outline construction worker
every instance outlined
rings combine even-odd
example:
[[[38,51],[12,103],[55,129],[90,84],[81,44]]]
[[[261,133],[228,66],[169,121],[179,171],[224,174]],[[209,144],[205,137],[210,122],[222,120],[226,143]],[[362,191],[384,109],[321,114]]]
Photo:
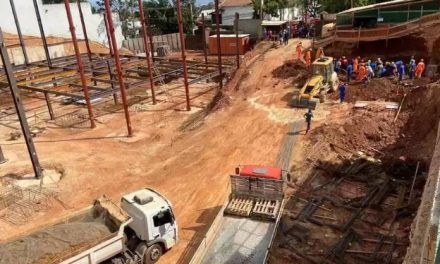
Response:
[[[414,58],[414,56],[412,56],[410,61],[409,64],[409,76],[411,80],[413,80],[415,75],[416,66],[416,62]]]
[[[335,68],[334,70],[338,75],[341,69],[341,60],[339,59],[337,59],[335,63]]]
[[[345,70],[347,69],[348,63],[348,59],[344,56],[342,56],[341,64],[341,68]]]
[[[424,59],[421,59],[419,63],[417,65],[415,71],[415,77],[417,78],[421,78],[422,75],[425,69],[425,66]]]
[[[296,47],[297,56],[297,60],[302,60],[302,42],[301,43],[300,41]]]
[[[401,63],[398,69],[398,74],[400,83],[402,80],[403,82],[403,80],[405,73],[405,65],[402,63]]]
[[[339,91],[340,103],[342,104],[344,102],[346,93],[346,89],[347,87],[345,83],[341,83],[339,86]]]
[[[350,82],[352,78],[353,70],[353,65],[351,64],[350,63],[347,67],[347,82]]]
[[[311,128],[311,123],[313,116],[314,118],[312,111],[313,110],[309,108],[307,113],[304,114],[304,117],[307,124],[307,126],[305,134],[309,133],[308,132]]]
[[[374,76],[374,71],[371,65],[370,61],[369,60],[366,66],[366,70],[367,74],[366,79],[366,84],[368,84]]]
[[[323,48],[321,47],[319,47],[316,54],[315,60],[319,59],[320,58],[322,57],[320,56],[325,56],[324,53]]]
[[[364,63],[361,63],[359,67],[358,73],[357,76],[357,80],[360,81],[364,80],[366,78],[367,72],[366,67]]]
[[[353,72],[356,73],[358,72],[359,68],[359,63],[360,57],[356,57],[353,61]]]
[[[306,53],[305,60],[306,60],[306,64],[307,68],[310,68],[311,64],[311,53],[312,49],[308,49]]]
[[[384,68],[383,62],[382,62],[381,58],[378,58],[376,61],[376,75],[379,79],[381,77],[383,68]]]

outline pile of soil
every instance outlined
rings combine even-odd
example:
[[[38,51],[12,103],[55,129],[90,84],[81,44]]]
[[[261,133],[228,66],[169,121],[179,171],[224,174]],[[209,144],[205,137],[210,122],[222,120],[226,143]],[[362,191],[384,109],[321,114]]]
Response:
[[[12,263],[21,264],[30,264],[59,262],[57,258],[78,248],[101,239],[111,234],[111,232],[105,224],[97,222],[73,222],[75,223],[60,224],[11,242],[0,245],[0,264],[8,264]]]
[[[273,70],[272,73],[273,77],[275,77],[281,79],[286,79],[293,78],[293,81],[296,82],[302,83],[306,81],[310,74],[306,67],[304,63],[296,60],[287,60],[284,64]]]
[[[401,87],[398,94],[398,86],[395,81],[387,78],[375,78],[377,79],[372,79],[370,83],[366,86],[362,83],[356,81],[348,84],[345,101],[350,103],[354,103],[357,101],[374,101],[379,100],[400,102],[402,96],[402,92]],[[339,98],[339,93],[332,93],[330,98],[335,100]]]

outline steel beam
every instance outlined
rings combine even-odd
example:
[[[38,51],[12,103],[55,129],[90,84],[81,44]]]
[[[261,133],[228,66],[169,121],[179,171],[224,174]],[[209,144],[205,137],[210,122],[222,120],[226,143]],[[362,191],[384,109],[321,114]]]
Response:
[[[18,18],[15,7],[14,0],[10,0],[11,9],[13,14],[16,27],[18,36],[19,38],[20,44],[23,54],[25,62],[25,65],[28,65],[29,63],[28,55],[27,54],[23,37],[21,30],[20,24]]]
[[[7,160],[4,155],[0,144],[0,164],[2,164],[6,162]]]
[[[48,66],[51,67],[52,65],[52,64],[49,51],[48,48],[48,46],[45,34],[42,22],[38,5],[37,0],[33,0],[34,8],[36,15],[39,28],[43,44],[43,46],[45,53]]]
[[[156,100],[154,87],[154,83],[152,70],[152,66],[150,60],[150,50],[148,46],[147,35],[146,25],[145,20],[143,8],[143,0],[138,0],[139,10],[139,14],[142,28],[143,38],[146,56],[147,64],[149,75],[150,84],[150,88],[152,95],[152,101],[154,106],[156,104]]]
[[[118,75],[119,86],[121,93],[121,97],[123,104],[124,111],[127,125],[128,136],[132,136],[133,134],[128,107],[127,98],[127,94],[125,84],[123,80],[122,71],[119,53],[117,46],[116,38],[114,33],[114,29],[112,17],[112,10],[110,6],[109,0],[104,0],[105,7],[105,11],[107,15],[109,30],[110,35],[112,42],[114,57],[116,68]]]
[[[90,63],[90,67],[92,72],[92,75],[94,75],[94,70],[92,56],[90,45],[88,37],[87,29],[85,23],[81,5],[81,0],[77,0],[77,4],[80,17],[81,24],[85,42],[86,47],[87,51],[88,58]],[[96,86],[96,83],[95,84]]]
[[[0,54],[10,89],[11,94],[14,102],[15,107],[20,123],[28,151],[32,164],[35,175],[38,179],[42,177],[42,170],[38,158],[37,154],[30,131],[27,121],[26,115],[21,99],[19,95],[19,90],[15,79],[14,74],[5,45],[3,35],[1,28],[0,29]]]
[[[219,9],[219,0],[215,0],[215,7],[216,27],[217,43],[218,63],[218,67],[220,79],[219,84],[219,89],[222,90],[223,88],[223,80],[222,65],[221,50],[220,31],[220,27],[219,22],[220,18]]]
[[[177,18],[178,22],[179,34],[181,45],[182,62],[183,72],[185,90],[186,102],[186,110],[189,111],[191,110],[190,98],[189,93],[189,88],[188,79],[187,66],[186,57],[185,42],[183,28],[183,22],[181,6],[181,0],[177,0],[176,2],[177,8]]]
[[[45,98],[48,109],[48,110],[50,117],[51,120],[54,120],[55,118],[52,106],[50,99],[50,95],[46,92],[47,93],[44,93]]]
[[[69,0],[64,0],[65,7],[68,20],[74,48],[77,62],[78,71],[80,75],[81,83],[83,87],[84,97],[86,102],[89,118],[90,120],[91,128],[95,128],[96,127],[94,114],[93,111],[90,99],[89,91],[87,85],[87,81],[86,81],[84,69],[81,56],[76,36],[75,29],[71,12],[70,8],[70,4]]]

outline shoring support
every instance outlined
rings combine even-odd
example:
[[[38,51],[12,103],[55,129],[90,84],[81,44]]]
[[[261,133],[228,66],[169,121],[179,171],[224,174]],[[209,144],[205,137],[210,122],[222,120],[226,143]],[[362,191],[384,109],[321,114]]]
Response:
[[[44,94],[48,110],[50,117],[51,120],[54,120],[55,118],[53,110],[51,101],[50,100],[50,94],[47,92],[44,93]]]
[[[113,56],[114,54],[111,40],[109,26],[108,19],[106,13],[103,14],[105,28],[106,30],[106,34],[108,42],[110,55]]]
[[[88,111],[89,118],[90,120],[91,128],[95,128],[96,127],[93,110],[91,104],[89,91],[87,85],[87,81],[86,81],[84,69],[80,52],[76,36],[75,29],[71,12],[69,0],[64,0],[67,18],[68,18],[70,33],[71,31],[72,42],[74,47],[76,58],[78,71],[80,75],[80,78],[84,95],[84,99],[85,99]]]
[[[7,160],[4,155],[0,144],[0,164],[2,164],[6,162]]]
[[[236,40],[236,60],[237,68],[241,67],[240,66],[240,54],[239,37],[238,26],[239,18],[239,14],[237,11],[235,14],[235,22]]]
[[[25,44],[21,30],[20,24],[18,18],[15,7],[14,0],[10,0],[11,9],[13,14],[19,40],[22,51],[24,57],[25,65],[29,65],[29,61],[25,46]]]
[[[202,13],[202,30],[203,46],[204,54],[205,64],[208,65],[207,51],[206,38],[206,29],[204,13]]]
[[[39,179],[43,176],[41,167],[38,158],[37,154],[30,131],[27,121],[26,115],[21,99],[19,95],[19,91],[14,74],[5,45],[3,34],[0,27],[0,56],[3,64],[3,68],[5,72],[8,82],[15,107],[20,123],[25,142],[26,144],[36,178]]]
[[[219,0],[215,0],[215,9],[216,25],[217,45],[218,61],[219,79],[220,79],[219,84],[219,89],[222,90],[223,88],[223,79],[222,66],[222,62],[221,53],[222,53],[221,49],[220,30],[219,19],[220,21],[219,6]]]
[[[133,135],[129,112],[128,109],[126,89],[125,84],[123,78],[120,59],[119,52],[117,45],[116,38],[114,33],[114,29],[112,15],[112,10],[110,6],[109,0],[104,0],[105,6],[105,11],[107,15],[109,30],[110,35],[112,43],[115,64],[118,75],[119,86],[124,110],[127,125],[128,137]]]
[[[38,5],[37,0],[33,0],[34,8],[37,19],[38,24],[40,32],[41,38],[42,38],[43,46],[44,49],[47,62],[47,63],[50,69],[52,66],[52,62],[51,60],[47,42],[43,26],[39,9]]]
[[[149,73],[150,88],[151,92],[153,105],[157,104],[156,103],[156,99],[154,87],[154,83],[152,67],[150,60],[150,50],[148,46],[147,33],[145,20],[143,8],[143,0],[138,0],[139,9],[139,13],[142,29],[143,41],[144,43],[146,56],[147,66]]]
[[[151,26],[150,16],[148,11],[147,9],[146,16],[146,23],[148,35],[150,41],[151,51],[151,57],[154,64],[155,55],[154,54],[155,50],[154,48],[153,37],[152,33]]]
[[[188,76],[186,57],[185,42],[183,28],[183,22],[181,6],[181,0],[177,0],[176,2],[177,8],[177,16],[178,22],[179,34],[181,45],[182,62],[183,72],[185,90],[186,102],[186,110],[189,111],[191,110],[189,91]]]

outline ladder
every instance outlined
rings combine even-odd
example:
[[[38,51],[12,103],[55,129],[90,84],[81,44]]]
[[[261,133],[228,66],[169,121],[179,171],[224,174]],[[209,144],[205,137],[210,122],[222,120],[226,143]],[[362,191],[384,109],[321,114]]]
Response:
[[[164,93],[167,99],[165,100],[167,101],[172,101],[171,99],[172,97],[170,93],[169,92],[169,88],[167,84],[165,83],[164,78],[161,74],[159,70],[156,66],[153,60],[151,64],[153,71],[153,78],[158,79],[160,85],[159,86],[159,90],[158,88],[157,93],[158,95]]]

